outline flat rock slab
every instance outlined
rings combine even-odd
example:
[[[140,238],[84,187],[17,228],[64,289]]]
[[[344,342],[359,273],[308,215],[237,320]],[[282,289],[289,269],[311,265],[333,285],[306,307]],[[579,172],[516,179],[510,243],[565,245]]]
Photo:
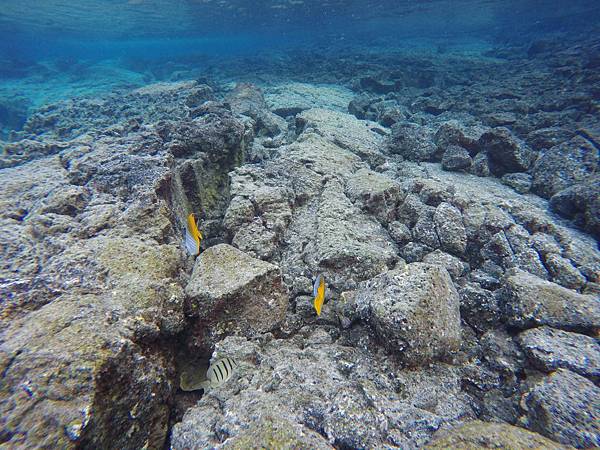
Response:
[[[185,290],[190,300],[190,314],[200,320],[196,330],[203,334],[207,333],[214,338],[228,334],[240,334],[248,336],[269,331],[275,328],[284,318],[288,302],[287,292],[283,284],[279,267],[252,257],[227,244],[219,244],[208,249],[201,254],[196,261],[192,275]]]
[[[522,332],[518,338],[521,346],[532,364],[538,369],[549,372],[562,368],[568,369],[581,375],[595,379],[600,378],[600,342],[595,338],[580,334],[558,330],[548,327],[541,327]]]
[[[492,423],[476,420],[465,424],[449,431],[442,432],[435,436],[433,441],[424,448],[431,450],[453,449],[458,450],[484,449],[488,448],[493,449],[503,448],[510,449],[544,448],[554,450],[565,449],[570,447],[561,445],[539,434],[514,426],[504,423]]]
[[[556,284],[542,279],[526,272],[519,271],[506,277],[500,295],[501,303],[504,309],[505,318],[510,325],[520,328],[529,328],[540,325],[547,325],[557,328],[590,330],[600,327],[600,301],[596,296],[580,294]]]
[[[356,297],[357,310],[360,317],[371,325],[385,346],[390,350],[398,353],[404,362],[413,366],[426,364],[435,359],[446,357],[459,349],[461,342],[459,299],[458,294],[447,271],[443,267],[421,263],[412,263],[401,269],[392,270],[363,283]]]
[[[600,411],[600,389],[584,377],[564,369],[559,369],[535,385],[525,398],[527,409],[527,427],[544,435],[556,441],[579,448],[600,447],[600,421],[598,421],[598,411]]]

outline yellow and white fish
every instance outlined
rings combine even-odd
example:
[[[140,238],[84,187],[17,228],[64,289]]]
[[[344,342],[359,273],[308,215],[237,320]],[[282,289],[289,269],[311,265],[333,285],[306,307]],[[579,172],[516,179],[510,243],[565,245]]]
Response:
[[[196,219],[194,213],[188,214],[186,228],[184,238],[185,247],[187,252],[193,256],[198,256],[200,252],[200,243],[203,238],[198,228]]]
[[[325,283],[323,275],[319,274],[316,279],[313,288],[314,303],[314,307],[318,316],[320,316],[322,306],[324,301],[325,295]]]

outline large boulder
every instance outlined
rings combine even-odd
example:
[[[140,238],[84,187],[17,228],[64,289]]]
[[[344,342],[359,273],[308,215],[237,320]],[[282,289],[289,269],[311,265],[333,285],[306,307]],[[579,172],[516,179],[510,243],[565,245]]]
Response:
[[[227,244],[219,244],[208,249],[201,254],[196,261],[192,275],[185,291],[189,298],[189,314],[198,320],[195,329],[195,344],[204,347],[208,347],[223,336],[231,334],[237,334],[250,337],[273,330],[283,321],[288,303],[287,292],[283,284],[279,267],[252,257]]]
[[[515,449],[542,448],[552,450],[559,450],[568,448],[539,434],[511,425],[504,423],[485,422],[476,420],[450,430],[442,430],[435,435],[433,440],[424,448],[428,450],[441,450],[450,449],[461,450],[484,449],[496,449],[500,448]]]
[[[465,148],[455,145],[449,145],[444,152],[442,159],[442,167],[446,170],[452,171],[456,171],[465,170],[470,168],[472,164],[472,159],[469,153]]]
[[[506,173],[523,172],[527,170],[533,161],[534,155],[526,144],[513,135],[507,128],[501,127],[497,127],[485,132],[480,138],[478,143],[482,151],[486,152],[491,173],[497,176],[501,176]]]
[[[401,192],[400,186],[397,182],[382,174],[373,171],[365,168],[359,170],[349,179],[346,189],[346,193],[351,200],[365,211],[374,215],[383,222],[386,223],[394,219],[395,212],[398,205],[403,196]]]
[[[505,319],[509,325],[521,328],[529,328],[541,325],[548,325],[556,328],[580,330],[592,330],[600,327],[600,301],[596,296],[580,294],[554,283],[539,278],[529,273],[518,270],[507,275],[499,292],[499,298]]]
[[[397,154],[410,161],[438,161],[441,156],[441,152],[433,141],[434,135],[432,130],[414,123],[406,122],[395,124],[392,128],[391,133],[386,140],[385,147],[388,153],[393,154]]]
[[[579,374],[596,380],[600,378],[600,346],[597,339],[584,335],[555,329],[545,326],[523,331],[518,337],[519,342],[531,363],[535,368],[547,372],[551,372],[560,368],[568,369]]]
[[[371,325],[384,346],[398,355],[406,364],[414,366],[427,364],[433,360],[448,357],[460,347],[461,341],[459,302],[458,294],[447,271],[439,266],[420,263],[411,263],[403,268],[389,271],[362,284],[356,295],[357,312],[359,317]]]
[[[600,423],[597,419],[600,408],[600,389],[584,377],[564,369],[559,369],[536,384],[524,397],[526,408],[526,427],[540,433],[556,441],[579,448],[600,447]]]
[[[550,200],[550,208],[563,216],[573,220],[576,224],[590,233],[600,240],[600,176],[595,176],[584,182],[573,185],[554,194]]]
[[[599,152],[589,140],[576,136],[570,140],[555,146],[544,152],[538,159],[532,169],[533,179],[532,190],[542,197],[549,198],[561,191],[573,185],[587,180],[596,172],[600,163]]]

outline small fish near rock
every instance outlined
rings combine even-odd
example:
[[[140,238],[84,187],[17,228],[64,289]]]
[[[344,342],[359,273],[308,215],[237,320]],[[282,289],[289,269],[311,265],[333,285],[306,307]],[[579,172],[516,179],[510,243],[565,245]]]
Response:
[[[187,218],[186,228],[184,235],[184,240],[186,251],[191,255],[195,257],[199,255],[200,251],[200,247],[201,241],[203,237],[199,229],[197,224],[197,220],[194,213],[190,213]]]
[[[184,391],[204,390],[205,392],[209,389],[217,388],[229,381],[235,372],[235,369],[238,365],[234,359],[229,357],[225,357],[219,359],[210,365],[206,373],[205,379],[199,382],[189,382],[189,374],[183,372],[180,377],[180,388]]]
[[[313,300],[314,307],[318,316],[320,316],[322,307],[325,297],[325,283],[323,275],[319,274],[316,279],[313,287],[313,291],[314,301]]]

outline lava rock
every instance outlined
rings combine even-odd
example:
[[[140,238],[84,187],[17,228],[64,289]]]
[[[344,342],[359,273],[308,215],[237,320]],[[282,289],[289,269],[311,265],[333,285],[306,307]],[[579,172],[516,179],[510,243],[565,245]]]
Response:
[[[458,258],[454,256],[437,249],[424,257],[422,261],[427,264],[438,265],[445,268],[451,276],[454,282],[468,271],[468,264],[462,261]]]
[[[524,331],[518,336],[518,340],[532,365],[537,369],[549,372],[562,368],[578,373],[595,381],[600,378],[600,343],[597,338],[593,338],[585,335],[559,330],[544,326]]]
[[[532,183],[532,179],[531,175],[524,173],[510,173],[502,176],[501,181],[504,184],[513,188],[517,193],[525,194],[529,192],[531,188]]]
[[[600,446],[600,423],[597,419],[597,414],[600,409],[600,389],[587,379],[570,371],[563,369],[558,369],[557,371],[546,377],[534,386],[524,397],[527,408],[526,419],[526,427],[561,443],[579,448],[595,447]]]
[[[385,147],[390,154],[398,154],[410,161],[439,161],[441,155],[437,147],[433,141],[433,132],[428,128],[412,123],[399,123],[392,126],[391,135],[386,139]]]
[[[497,299],[490,290],[484,289],[475,283],[467,283],[459,288],[461,317],[463,317],[468,324],[476,330],[481,333],[486,331],[500,323],[501,317],[501,313],[497,303]]]
[[[558,284],[567,288],[576,290],[581,288],[585,284],[586,280],[576,267],[574,267],[571,261],[557,254],[548,254],[545,259],[545,265],[548,269],[553,281]]]
[[[277,266],[254,258],[227,244],[219,244],[206,250],[197,258],[191,278],[185,290],[189,298],[189,314],[197,320],[196,331],[199,335],[195,338],[205,346],[209,346],[216,339],[229,334],[237,334],[251,336],[272,330],[283,322],[288,302],[288,295],[282,280],[280,270]]]
[[[466,249],[467,241],[466,231],[463,223],[461,211],[449,203],[441,202],[436,209],[433,218],[435,225],[436,234],[439,239],[441,248],[451,253],[460,255],[464,253]]]
[[[565,447],[539,434],[511,425],[504,423],[485,422],[477,420],[449,430],[439,431],[425,449],[434,450],[454,449],[458,450],[507,448],[508,449],[542,448],[552,450],[563,450]]]
[[[459,300],[456,290],[447,271],[441,267],[420,263],[412,263],[403,268],[387,272],[362,284],[357,294],[358,315],[372,326],[384,345],[391,351],[399,353],[399,357],[407,364],[413,366],[422,365],[436,359],[448,357],[459,348],[461,342],[460,325]]]
[[[528,328],[540,325],[548,325],[556,328],[580,330],[592,330],[600,327],[600,302],[596,296],[579,294],[554,283],[543,280],[529,273],[517,270],[512,273],[508,273],[499,292],[500,304],[508,324],[520,328]]]
[[[561,191],[575,184],[588,180],[597,170],[600,164],[600,157],[599,152],[590,141],[579,136],[553,147],[543,153],[534,164],[532,171],[533,178],[532,183],[532,191],[545,198],[549,198]]]
[[[480,151],[479,140],[484,132],[488,130],[488,128],[480,126],[476,126],[466,127],[457,121],[449,121],[442,124],[436,133],[434,139],[437,146],[444,152],[449,146],[458,146],[468,150],[471,157]]]
[[[497,176],[501,176],[507,173],[518,172],[524,172],[529,168],[533,160],[533,153],[526,144],[517,138],[506,128],[502,127],[498,127],[484,133],[478,141],[480,148],[485,151],[488,157],[490,172]]]
[[[396,208],[402,198],[399,184],[393,180],[382,174],[373,171],[369,169],[364,168],[358,170],[348,181],[346,188],[346,193],[351,200],[365,211],[374,215],[383,222],[386,223],[394,219]]]
[[[550,200],[550,208],[563,216],[573,220],[577,225],[586,230],[596,237],[596,239],[600,239],[600,177],[595,177],[585,182],[576,184],[557,193]]]
[[[465,170],[470,168],[472,164],[472,159],[467,150],[461,147],[454,145],[449,145],[446,149],[443,155],[442,160],[442,167],[446,170],[452,171],[456,171]]]

